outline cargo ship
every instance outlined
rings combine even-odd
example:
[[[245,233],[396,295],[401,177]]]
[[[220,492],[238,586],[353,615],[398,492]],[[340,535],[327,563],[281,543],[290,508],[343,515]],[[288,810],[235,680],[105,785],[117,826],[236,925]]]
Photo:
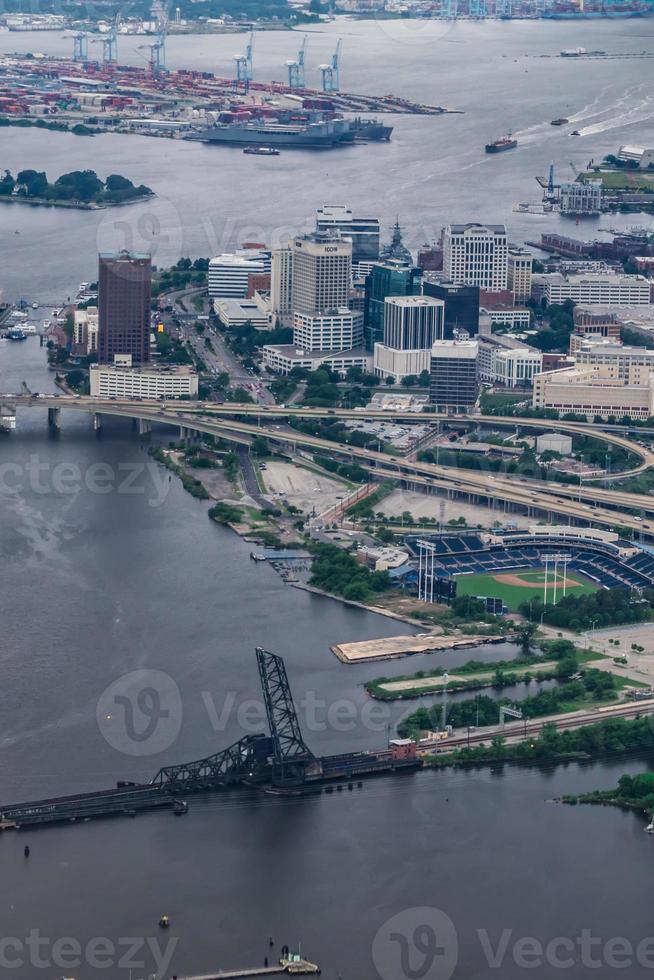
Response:
[[[485,145],[485,153],[498,153],[517,147],[518,143],[516,139],[509,134]]]
[[[350,128],[355,140],[366,141],[389,141],[393,131],[393,127],[380,122],[376,119],[362,119],[357,116],[350,124]]]
[[[204,142],[266,148],[290,148],[329,149],[353,142],[353,135],[349,122],[344,119],[337,118],[329,120],[285,123],[264,120],[255,120],[220,122],[187,138]]]

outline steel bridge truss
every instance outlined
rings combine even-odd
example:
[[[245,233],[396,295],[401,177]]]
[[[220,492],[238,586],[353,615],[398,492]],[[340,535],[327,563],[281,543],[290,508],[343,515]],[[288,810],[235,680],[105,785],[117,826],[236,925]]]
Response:
[[[279,786],[301,783],[304,779],[308,768],[315,764],[316,760],[304,741],[297,716],[283,659],[258,647],[256,651],[257,660],[273,748],[272,763],[272,783]]]
[[[268,760],[272,751],[271,739],[262,734],[247,736],[218,753],[196,761],[165,767],[159,770],[152,782],[166,792],[174,794],[205,790],[238,783],[250,778],[254,780],[262,778],[269,768]]]

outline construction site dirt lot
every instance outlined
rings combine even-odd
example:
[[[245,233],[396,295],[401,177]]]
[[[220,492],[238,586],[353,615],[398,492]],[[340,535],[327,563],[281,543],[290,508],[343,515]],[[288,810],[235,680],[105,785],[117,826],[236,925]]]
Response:
[[[335,505],[339,498],[347,494],[350,489],[343,483],[312,470],[292,463],[274,460],[267,460],[261,474],[267,493],[272,495],[281,494],[286,502],[298,508],[305,513],[320,513]]]
[[[375,509],[387,516],[399,516],[406,511],[410,512],[415,520],[430,517],[447,524],[450,520],[456,520],[463,516],[469,526],[475,528],[480,525],[484,528],[491,528],[495,522],[504,525],[510,523],[520,528],[525,528],[534,523],[534,519],[524,515],[504,511],[500,503],[494,508],[468,504],[458,500],[449,500],[444,496],[401,490],[396,490],[385,498]],[[454,533],[462,528],[454,528]]]
[[[488,640],[488,637],[472,636],[448,636],[437,633],[430,633],[411,636],[398,636],[333,645],[331,649],[342,662],[347,664],[389,659],[414,654],[471,646],[475,646]]]

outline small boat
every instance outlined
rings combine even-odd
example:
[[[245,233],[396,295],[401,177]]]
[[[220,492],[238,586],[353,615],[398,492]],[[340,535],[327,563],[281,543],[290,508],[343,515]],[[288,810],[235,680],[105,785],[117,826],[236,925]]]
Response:
[[[654,816],[651,821],[645,829],[646,833],[654,834]]]
[[[185,815],[188,811],[188,804],[184,801],[176,800],[174,804],[173,811],[175,816]]]
[[[573,136],[581,136],[581,132],[577,130],[573,130],[570,135]]]
[[[569,121],[566,117],[562,117],[551,120],[551,126],[561,126],[567,124]]]
[[[158,924],[160,928],[165,929],[169,928],[170,924],[170,919],[168,915],[162,915],[159,920]]]
[[[274,147],[262,146],[248,146],[243,149],[244,154],[254,155],[275,156],[280,155],[280,151]]]

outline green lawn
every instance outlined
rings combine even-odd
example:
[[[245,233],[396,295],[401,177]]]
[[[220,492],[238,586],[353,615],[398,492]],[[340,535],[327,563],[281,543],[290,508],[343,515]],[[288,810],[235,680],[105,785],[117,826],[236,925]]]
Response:
[[[517,610],[520,604],[532,598],[543,598],[545,573],[544,569],[524,568],[526,569],[513,569],[509,572],[489,573],[456,576],[458,596],[470,595],[502,598],[509,610]],[[597,591],[597,585],[576,571],[568,571],[568,579],[574,579],[576,585],[567,585],[566,594],[579,595]],[[496,581],[495,574],[516,574],[533,585],[533,589],[529,586],[512,585]],[[548,588],[548,601],[553,598],[552,591],[553,569],[550,568],[550,584]],[[557,598],[562,597],[562,571],[560,577]]]
[[[624,189],[636,192],[654,190],[654,173],[645,171],[619,170],[613,171],[609,170],[596,173],[592,171],[582,174],[584,181],[601,179],[604,188],[614,190]]]

